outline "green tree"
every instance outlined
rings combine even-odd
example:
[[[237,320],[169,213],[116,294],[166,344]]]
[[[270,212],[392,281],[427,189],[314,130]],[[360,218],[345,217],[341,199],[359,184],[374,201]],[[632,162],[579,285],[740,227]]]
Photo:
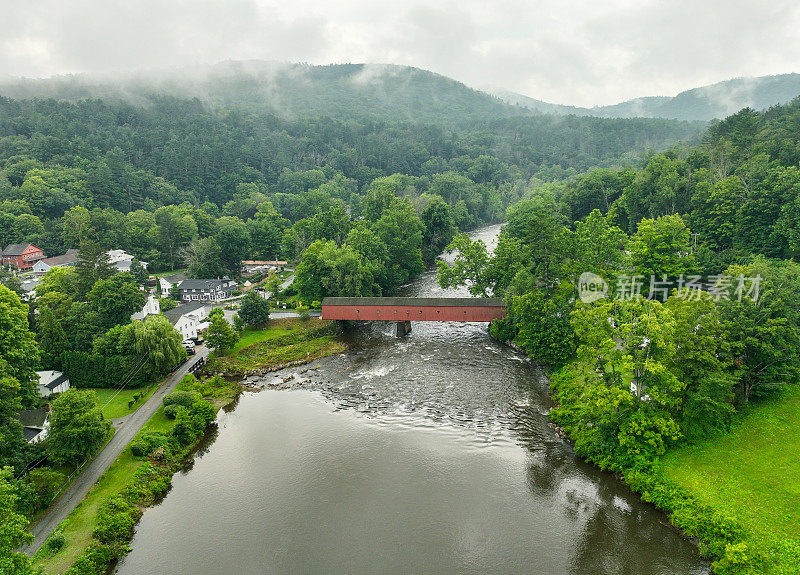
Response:
[[[77,465],[94,455],[107,439],[111,429],[110,423],[104,420],[101,410],[96,403],[94,393],[85,390],[71,389],[57,396],[51,405],[50,428],[48,435],[47,448],[48,457],[55,463]]]
[[[631,238],[628,249],[630,253],[630,261],[638,273],[646,277],[655,276],[660,279],[663,275],[674,278],[692,271],[695,265],[692,249],[691,233],[680,215],[670,215],[652,219],[645,219],[639,222],[637,231]]]
[[[157,238],[157,243],[169,269],[174,270],[182,248],[186,247],[197,235],[197,225],[191,215],[183,213],[177,206],[164,206],[156,210],[154,214],[155,226],[155,234]]]
[[[15,379],[19,383],[20,389],[20,397],[24,406],[33,406],[38,397],[35,369],[38,361],[39,353],[33,334],[29,331],[28,316],[28,306],[20,302],[19,296],[4,286],[0,286],[0,376],[8,376]]]
[[[269,303],[266,299],[262,297],[255,290],[251,290],[241,299],[241,307],[238,315],[247,326],[264,326],[269,320]]]
[[[574,245],[574,238],[565,226],[566,220],[552,197],[548,195],[541,195],[521,202],[508,209],[508,223],[504,230],[510,237],[519,239],[527,254],[530,270],[539,280],[542,285],[554,285],[562,278],[565,263],[573,259]]]
[[[217,225],[218,231],[214,237],[221,250],[221,258],[226,271],[233,276],[239,276],[241,272],[241,262],[250,252],[250,235],[246,224],[238,218],[226,216],[217,220]]]
[[[80,246],[78,254],[78,261],[75,267],[77,275],[77,297],[82,299],[87,295],[97,281],[107,279],[113,276],[117,272],[110,263],[110,259],[106,250],[97,243],[91,240],[85,242]]]
[[[485,243],[481,240],[471,240],[466,233],[459,233],[447,247],[447,253],[457,252],[451,265],[445,260],[437,261],[437,282],[444,289],[466,285],[472,295],[487,297],[494,291],[494,286],[487,274],[490,260]]]
[[[90,309],[98,314],[101,327],[107,329],[114,326],[130,322],[131,315],[141,310],[147,299],[146,295],[142,292],[131,274],[126,271],[106,279],[101,279],[96,282],[88,294],[87,299]]]
[[[13,469],[5,466],[0,472],[0,527],[0,568],[0,573],[18,575],[31,575],[37,572],[33,567],[32,560],[27,554],[15,550],[33,541],[33,536],[27,532],[28,520],[15,511],[17,499],[13,482]]]
[[[42,361],[45,368],[52,369],[61,369],[61,355],[70,347],[70,343],[66,333],[53,310],[49,306],[41,307],[37,322],[37,340],[42,351]]]
[[[143,264],[139,260],[138,258],[134,257],[131,262],[130,268],[130,272],[134,279],[138,284],[143,286],[146,285],[149,279],[149,274]]]
[[[41,299],[46,295],[52,292],[60,293],[73,298],[78,296],[78,273],[74,267],[55,267],[47,271],[35,289],[37,297]]]
[[[574,292],[571,285],[567,285],[551,292],[543,289],[536,289],[510,299],[508,313],[516,332],[515,341],[524,348],[528,356],[542,364],[557,369],[572,359],[576,350],[575,334],[569,320],[573,308]]]
[[[346,245],[339,247],[332,241],[319,241],[311,244],[304,254],[295,272],[295,286],[305,301],[321,300],[329,296],[349,296],[354,297],[375,295],[381,291],[374,278],[370,266],[364,265],[358,253]]]
[[[423,200],[427,201],[427,205],[421,211],[420,218],[424,226],[423,241],[423,256],[426,261],[432,261],[441,253],[454,237],[456,229],[448,206],[440,196],[431,196],[423,195]]]
[[[233,348],[238,340],[238,335],[229,322],[225,319],[223,311],[219,308],[214,308],[208,317],[210,324],[206,333],[206,338],[209,345],[224,353]]]
[[[27,463],[28,445],[23,436],[23,426],[16,416],[23,406],[21,400],[20,385],[16,379],[0,372],[0,467],[13,466],[17,471],[21,471]]]
[[[204,279],[221,278],[225,273],[225,267],[222,258],[222,251],[216,240],[211,237],[194,240],[187,248],[182,251],[182,256],[188,268],[188,275],[193,278]]]
[[[730,294],[718,303],[720,314],[735,363],[738,367],[738,379],[737,392],[741,401],[748,402],[753,398],[763,396],[800,381],[800,292],[797,288],[800,283],[800,264],[792,262],[778,262],[759,257],[747,266],[733,265],[724,273],[733,278],[730,287]],[[753,283],[747,278],[758,278],[759,293],[747,294]]]
[[[385,293],[391,293],[413,276],[423,271],[424,265],[422,257],[423,225],[413,208],[409,200],[396,198],[373,225],[373,229],[380,240],[386,245],[388,253],[387,267],[388,284],[383,286]]]
[[[22,295],[22,288],[21,283],[18,277],[3,267],[0,267],[0,283],[11,290],[19,295]]]
[[[161,315],[150,315],[142,321],[129,323],[133,336],[132,350],[137,356],[146,358],[145,373],[151,374],[149,379],[153,380],[163,376],[172,371],[186,356],[186,351],[182,344],[182,338],[165,316]]]
[[[576,222],[576,268],[574,272],[578,275],[586,271],[594,272],[609,281],[624,267],[624,249],[628,240],[627,235],[619,227],[612,225],[609,216],[605,216],[598,210],[594,210],[582,221]]]
[[[281,284],[281,278],[274,272],[270,274],[266,283],[266,288],[269,293],[271,297],[275,297],[279,293]]]
[[[95,233],[91,223],[91,215],[88,209],[82,206],[75,206],[66,211],[63,216],[61,221],[62,225],[62,240],[67,247],[73,248],[77,248],[84,242],[95,238]]]

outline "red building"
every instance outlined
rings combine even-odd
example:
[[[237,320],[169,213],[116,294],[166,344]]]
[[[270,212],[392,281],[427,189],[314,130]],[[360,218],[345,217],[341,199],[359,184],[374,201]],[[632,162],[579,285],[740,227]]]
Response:
[[[12,244],[5,248],[0,254],[0,260],[3,266],[13,265],[17,270],[26,270],[31,269],[34,263],[46,257],[42,249],[30,243],[20,243],[18,244]]]

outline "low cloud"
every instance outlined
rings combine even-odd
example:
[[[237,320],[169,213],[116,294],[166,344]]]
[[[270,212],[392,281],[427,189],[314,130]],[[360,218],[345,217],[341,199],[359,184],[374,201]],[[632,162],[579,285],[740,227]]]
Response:
[[[606,104],[645,95],[673,95],[681,90],[730,78],[792,72],[800,58],[800,4],[781,0],[766,4],[753,1],[672,2],[616,0],[600,3],[587,0],[566,3],[553,0],[442,1],[437,3],[348,0],[298,0],[289,4],[260,0],[144,0],[137,2],[114,0],[34,1],[0,0],[0,74],[37,77],[67,73],[125,71],[237,60],[257,59],[315,63],[352,62],[408,64],[442,73],[477,87],[502,87],[551,102],[586,106]]]

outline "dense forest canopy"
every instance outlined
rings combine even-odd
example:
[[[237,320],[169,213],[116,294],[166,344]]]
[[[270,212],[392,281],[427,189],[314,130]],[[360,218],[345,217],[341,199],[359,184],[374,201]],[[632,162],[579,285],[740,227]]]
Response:
[[[428,200],[415,200],[425,194],[441,196],[450,207],[454,224],[461,229],[502,219],[506,207],[521,197],[531,182],[559,180],[597,165],[611,166],[635,163],[639,154],[695,137],[697,125],[665,120],[628,120],[543,116],[506,117],[506,113],[487,112],[464,123],[460,110],[471,109],[472,91],[458,85],[459,105],[416,89],[416,96],[445,102],[437,108],[441,121],[423,124],[424,113],[411,122],[359,117],[360,104],[344,97],[353,115],[326,107],[327,97],[310,88],[306,97],[320,99],[319,110],[335,113],[345,120],[324,116],[289,119],[259,110],[243,96],[231,96],[231,103],[216,97],[212,103],[166,95],[143,94],[133,102],[122,99],[0,100],[0,217],[5,223],[0,243],[33,241],[49,255],[58,254],[88,238],[110,249],[123,248],[160,269],[179,267],[192,241],[213,236],[227,254],[235,236],[219,229],[249,225],[239,258],[283,255],[294,258],[310,244],[295,233],[284,242],[286,227],[340,202],[354,218],[360,214],[360,201],[376,180],[401,173],[405,179],[393,192],[413,199],[419,212]],[[387,116],[406,105],[402,91],[388,94],[392,107],[376,115]],[[346,68],[314,69],[316,75],[341,75]],[[340,85],[328,80],[325,87]]]

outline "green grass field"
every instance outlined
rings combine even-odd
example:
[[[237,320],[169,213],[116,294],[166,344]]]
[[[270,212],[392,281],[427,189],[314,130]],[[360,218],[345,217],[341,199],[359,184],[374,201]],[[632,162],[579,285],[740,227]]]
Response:
[[[699,500],[738,518],[753,541],[762,543],[779,536],[800,539],[800,431],[800,386],[795,386],[780,397],[772,399],[757,407],[736,424],[729,434],[668,453],[663,459],[664,469],[668,477],[686,489]]]
[[[152,395],[157,388],[157,385],[150,385],[150,386],[137,389],[124,389],[117,394],[117,389],[93,389],[96,395],[98,405],[102,407],[103,415],[105,419],[113,419],[127,415],[133,412]],[[129,408],[128,403],[133,400],[135,395],[140,395],[139,399]]]
[[[228,355],[235,353],[243,348],[259,342],[283,336],[289,334],[294,328],[296,322],[292,320],[274,320],[270,322],[268,329],[258,330],[248,329],[244,330],[238,342]]]
[[[206,369],[210,372],[219,371],[230,377],[240,376],[248,370],[268,368],[291,361],[320,358],[343,351],[345,347],[334,334],[332,323],[316,319],[302,320],[292,318],[271,320],[266,330],[246,330],[235,347],[223,356],[213,353]]]

